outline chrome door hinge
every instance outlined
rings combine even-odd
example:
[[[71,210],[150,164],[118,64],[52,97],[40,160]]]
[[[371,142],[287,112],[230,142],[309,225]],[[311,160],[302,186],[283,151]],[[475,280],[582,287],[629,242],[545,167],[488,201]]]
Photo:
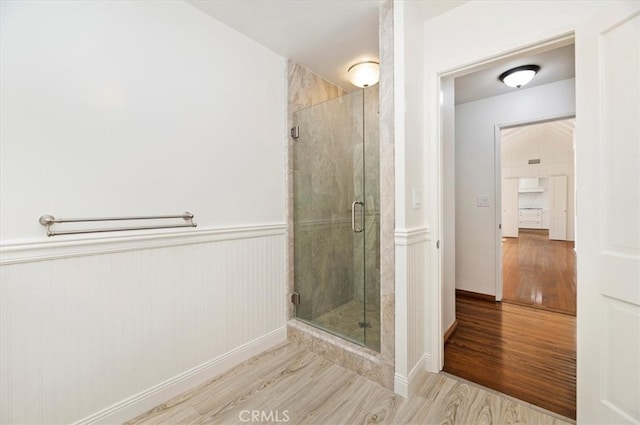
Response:
[[[294,139],[298,139],[299,137],[299,126],[296,126],[291,128],[291,137]]]
[[[437,240],[436,244],[436,248],[439,249],[440,247],[440,240]]]
[[[300,305],[300,297],[299,293],[295,292],[291,294],[291,302],[295,305],[297,306]]]

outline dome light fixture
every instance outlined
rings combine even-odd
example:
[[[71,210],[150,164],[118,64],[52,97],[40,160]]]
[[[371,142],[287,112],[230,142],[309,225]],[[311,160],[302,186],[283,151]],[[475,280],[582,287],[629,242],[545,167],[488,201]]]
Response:
[[[350,82],[355,86],[363,88],[377,84],[379,81],[379,62],[373,61],[363,61],[350,66],[347,72],[348,73]]]
[[[508,70],[504,72],[499,76],[499,80],[509,87],[520,88],[525,85],[529,83],[540,69],[540,66],[536,65],[525,65],[523,66],[519,66]]]

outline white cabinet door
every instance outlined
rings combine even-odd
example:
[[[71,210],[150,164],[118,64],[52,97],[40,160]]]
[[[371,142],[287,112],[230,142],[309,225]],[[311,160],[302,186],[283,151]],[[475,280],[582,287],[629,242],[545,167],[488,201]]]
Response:
[[[518,237],[519,218],[518,191],[519,178],[504,178],[502,186],[502,237]]]
[[[577,423],[582,424],[640,424],[640,124],[640,1],[612,2],[600,14],[576,28],[576,171],[578,196],[577,225],[577,277],[577,342],[578,351],[577,366]]]
[[[550,176],[550,212],[549,235],[549,239],[556,240],[567,240],[567,176]]]

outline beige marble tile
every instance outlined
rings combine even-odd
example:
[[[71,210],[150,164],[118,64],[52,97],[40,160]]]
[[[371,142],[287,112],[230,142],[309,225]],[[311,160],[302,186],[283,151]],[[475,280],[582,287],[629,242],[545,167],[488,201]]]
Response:
[[[287,338],[289,342],[295,343],[304,347],[309,348],[312,346],[313,338],[309,333],[302,331],[295,327],[289,326],[287,328]]]
[[[288,65],[288,129],[294,126],[294,112],[326,101],[343,95],[345,91],[330,83],[311,71],[289,60]],[[296,165],[294,148],[295,142],[287,133],[286,137],[288,147],[287,162],[287,186],[288,190],[287,199],[287,288],[288,300],[294,291],[295,267],[295,250],[294,239],[295,235],[294,208],[294,200],[296,176],[295,171]],[[295,317],[295,308],[292,303],[287,302],[287,318],[291,319]],[[310,317],[313,312],[306,312]]]
[[[388,363],[393,363],[395,344],[394,338],[395,334],[395,294],[386,292],[381,295],[382,299],[381,316],[381,341],[380,352],[383,360]]]
[[[292,341],[305,338],[305,347],[321,355],[325,358],[350,370],[388,389],[393,389],[394,366],[384,362],[379,353],[363,346],[357,345],[334,335],[329,334],[309,325],[293,319],[288,326],[288,331]],[[306,337],[299,334],[309,333]],[[311,344],[308,343],[308,338],[311,338]]]
[[[333,344],[323,339],[314,336],[313,340],[311,350],[315,353],[336,364],[341,365],[344,363],[344,350],[340,347]]]
[[[381,4],[379,16],[380,81],[379,85],[380,153],[380,169],[379,173],[380,185],[380,287],[382,312],[381,327],[381,353],[383,358],[387,363],[394,364],[395,348],[395,309],[395,254],[394,232],[395,228],[395,199],[394,140],[393,67],[394,61],[393,44],[393,0],[386,0]]]

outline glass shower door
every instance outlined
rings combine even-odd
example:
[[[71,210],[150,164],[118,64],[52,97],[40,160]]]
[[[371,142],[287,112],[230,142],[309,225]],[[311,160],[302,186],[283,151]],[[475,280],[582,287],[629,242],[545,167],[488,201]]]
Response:
[[[366,212],[364,174],[364,102],[364,91],[357,91],[350,94],[294,112],[294,125],[298,127],[299,136],[294,142],[293,154],[294,184],[294,265],[295,289],[300,298],[300,304],[296,308],[296,318],[362,345],[366,345],[366,331],[369,324],[365,315],[365,242]]]

